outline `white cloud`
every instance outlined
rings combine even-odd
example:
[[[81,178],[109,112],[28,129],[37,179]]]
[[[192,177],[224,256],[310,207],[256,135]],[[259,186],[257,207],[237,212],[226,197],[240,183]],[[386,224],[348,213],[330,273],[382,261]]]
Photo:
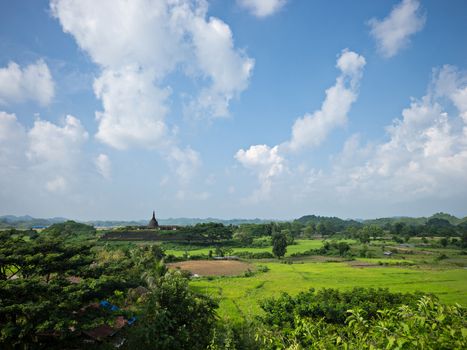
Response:
[[[425,24],[426,17],[420,9],[420,2],[417,0],[403,0],[401,3],[394,7],[389,15],[382,20],[374,18],[368,22],[371,28],[371,34],[377,42],[378,49],[383,56],[388,58],[397,54],[400,50],[408,45],[410,41],[410,37],[414,34],[422,30]]]
[[[228,25],[216,18],[211,17],[208,21],[201,17],[195,17],[190,27],[194,48],[194,53],[197,60],[197,65],[202,74],[210,79],[211,83],[208,87],[202,89],[198,98],[191,106],[190,110],[194,111],[199,116],[206,112],[213,117],[224,117],[228,115],[228,109],[230,101],[246,89],[254,66],[254,60],[249,58],[241,52],[236,52],[233,47],[233,40],[232,33]]]
[[[317,167],[301,157],[298,164],[289,159],[287,176],[277,177],[268,194],[275,198],[287,198],[289,214],[312,210],[323,215],[335,215],[377,217],[383,215],[400,215],[407,211],[420,215],[424,215],[442,210],[456,210],[465,206],[467,195],[467,123],[463,118],[464,104],[458,102],[467,87],[467,72],[462,72],[451,66],[446,66],[434,71],[433,80],[426,95],[418,99],[412,99],[409,105],[401,111],[401,116],[386,127],[387,134],[386,139],[380,142],[362,142],[360,136],[354,134],[346,141],[341,153],[331,158],[330,169]],[[271,211],[277,208],[267,201],[263,201],[261,205]]]
[[[181,72],[194,81],[199,91],[189,98],[185,107],[186,113],[198,118],[228,117],[229,102],[246,89],[255,62],[242,51],[235,48],[232,32],[227,24],[217,18],[207,16],[208,4],[206,0],[104,0],[97,3],[92,0],[51,0],[51,12],[60,22],[64,31],[72,35],[78,44],[103,71],[94,83],[94,94],[102,101],[103,111],[97,111],[98,131],[95,138],[116,149],[145,148],[157,150],[167,158],[182,181],[186,182],[189,174],[193,174],[199,163],[199,155],[190,148],[183,149],[168,129],[177,129],[176,125],[167,126],[166,118],[170,113],[170,96],[172,91],[167,82],[170,74]]]
[[[27,129],[19,122],[14,114],[10,114],[0,111],[0,187],[4,187],[8,191],[19,196],[29,193],[31,197],[40,196],[43,190],[59,194],[67,192],[71,185],[76,183],[78,178],[83,175],[83,171],[86,167],[86,163],[82,156],[82,149],[89,135],[76,117],[68,115],[59,126],[46,120],[37,119],[31,128]]]
[[[58,176],[53,179],[49,181],[46,183],[46,187],[48,191],[53,192],[60,193],[65,191],[67,187],[67,182],[64,177],[60,176]]]
[[[94,162],[97,170],[99,174],[100,174],[106,179],[110,179],[111,177],[111,162],[109,158],[106,154],[100,154],[95,158]]]
[[[148,72],[144,72],[134,67],[129,66],[119,71],[105,70],[101,76],[94,83],[94,89],[96,96],[102,100],[104,111],[95,113],[99,124],[96,138],[102,142],[117,149],[126,149],[132,147],[140,147],[155,148],[162,145],[167,137],[167,129],[164,119],[167,112],[165,102],[169,94],[168,89],[162,90],[153,84],[153,75]]]
[[[297,119],[292,127],[292,139],[283,146],[293,151],[299,150],[305,147],[315,147],[322,143],[332,129],[346,124],[347,120],[347,115],[351,106],[357,98],[358,90],[358,83],[361,77],[366,62],[364,57],[348,50],[344,50],[338,59],[336,67],[341,70],[341,74],[336,80],[335,85],[326,90],[326,97],[320,109],[311,114],[306,114],[304,117]]]
[[[364,194],[381,199],[413,200],[421,198],[442,198],[467,194],[467,147],[465,129],[467,122],[461,118],[464,110],[462,103],[458,103],[457,98],[462,95],[467,86],[467,76],[450,66],[446,66],[435,73],[432,85],[433,89],[425,96],[418,100],[413,100],[410,106],[402,111],[402,119],[397,119],[387,129],[389,138],[386,142],[374,145],[363,152],[356,145],[353,152],[345,152],[346,165],[338,164],[332,177],[340,183],[341,188],[356,195]],[[446,97],[459,110],[459,116],[448,116],[449,104],[441,97]],[[359,152],[365,156],[356,159],[351,155]]]
[[[348,113],[352,104],[357,99],[358,87],[366,61],[364,57],[345,48],[337,59],[336,67],[342,72],[337,78],[335,85],[326,90],[326,97],[320,109],[311,114],[307,114],[303,117],[296,120],[292,127],[292,136],[290,140],[279,145],[272,147],[265,145],[254,145],[246,150],[240,149],[234,157],[246,168],[251,170],[257,174],[261,187],[255,195],[258,199],[266,197],[272,189],[273,179],[285,172],[285,152],[296,152],[304,148],[317,146],[324,141],[330,131],[335,128],[346,124]]]
[[[266,17],[272,15],[278,11],[286,4],[287,0],[237,0],[238,4],[246,9],[254,15],[258,17]]]
[[[71,115],[67,115],[62,126],[57,125],[45,120],[36,120],[32,129],[28,131],[29,148],[27,154],[31,160],[39,163],[48,162],[64,165],[74,161],[74,155],[79,152],[81,146],[88,138],[88,134],[78,119]]]
[[[10,62],[6,68],[0,68],[0,105],[5,105],[32,100],[37,102],[43,106],[48,105],[54,96],[54,83],[51,74],[47,65],[43,60],[38,60],[37,62],[22,68],[15,62]]]
[[[190,178],[194,175],[201,164],[200,158],[198,153],[189,147],[182,149],[177,146],[173,146],[167,155],[168,159],[182,183],[187,183]]]
[[[0,169],[6,170],[8,168],[18,168],[19,166],[24,160],[26,133],[24,128],[17,120],[16,115],[0,111]]]
[[[258,177],[261,187],[254,195],[257,199],[261,199],[267,196],[271,190],[273,179],[277,176],[281,175],[286,169],[285,160],[279,153],[279,146],[272,147],[272,148],[266,145],[254,145],[246,150],[241,149],[235,154],[235,159],[239,162],[246,168],[252,170]]]
[[[197,116],[222,117],[227,115],[230,101],[246,89],[255,62],[234,46],[233,39],[229,26],[219,19],[214,17],[207,18],[208,3],[203,0],[169,0],[101,1],[97,4],[91,0],[53,0],[51,4],[52,12],[60,21],[64,31],[73,35],[79,46],[90,55],[94,62],[102,67],[103,73],[96,84],[111,77],[112,83],[120,85],[119,95],[130,93],[124,113],[113,116],[114,112],[106,109],[106,101],[103,100],[106,117],[99,119],[100,129],[98,136],[101,141],[118,148],[133,144],[143,144],[152,148],[155,142],[147,135],[156,129],[154,138],[159,137],[164,128],[163,116],[167,113],[166,101],[167,97],[164,81],[168,74],[178,69],[197,81],[200,88],[199,96],[193,97],[187,110]],[[148,89],[150,84],[155,85],[150,93],[124,91],[123,86],[131,73],[131,84],[143,85]],[[110,137],[103,136],[101,132],[104,123]],[[142,114],[138,107],[141,103],[148,107]],[[131,133],[123,132],[124,126],[130,126]],[[97,90],[96,95],[102,99],[106,97]],[[139,132],[146,128],[150,129],[143,133]]]

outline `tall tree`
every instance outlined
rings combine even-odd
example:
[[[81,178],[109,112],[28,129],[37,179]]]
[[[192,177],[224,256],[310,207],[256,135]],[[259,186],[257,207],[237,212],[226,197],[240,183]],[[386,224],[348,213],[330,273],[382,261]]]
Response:
[[[285,234],[286,233],[277,233],[272,236],[272,240],[273,246],[272,251],[275,256],[279,258],[283,257],[285,255],[287,246],[287,238]]]

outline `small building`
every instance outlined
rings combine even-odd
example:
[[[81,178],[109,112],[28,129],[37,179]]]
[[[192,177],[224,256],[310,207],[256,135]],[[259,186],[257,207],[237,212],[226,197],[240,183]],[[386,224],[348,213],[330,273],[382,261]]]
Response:
[[[385,251],[384,254],[386,256],[392,256],[393,253],[390,251]]]

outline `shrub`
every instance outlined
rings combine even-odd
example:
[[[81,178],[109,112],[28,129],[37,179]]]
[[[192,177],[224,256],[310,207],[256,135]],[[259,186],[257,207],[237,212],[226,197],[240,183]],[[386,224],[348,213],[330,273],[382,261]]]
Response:
[[[421,293],[406,294],[400,293],[393,293],[386,289],[373,289],[355,288],[348,291],[340,291],[337,289],[322,289],[317,291],[313,288],[306,292],[302,292],[293,297],[285,293],[278,298],[270,298],[260,302],[260,307],[267,313],[262,319],[265,324],[283,326],[288,324],[293,325],[296,317],[309,317],[317,319],[323,318],[328,323],[344,324],[347,316],[346,311],[352,308],[359,307],[364,308],[369,318],[376,318],[378,310],[406,304],[413,306],[416,302],[423,294]]]
[[[242,258],[249,259],[265,259],[274,258],[274,256],[269,252],[251,252],[245,251],[247,252],[240,252],[236,253],[237,256]]]

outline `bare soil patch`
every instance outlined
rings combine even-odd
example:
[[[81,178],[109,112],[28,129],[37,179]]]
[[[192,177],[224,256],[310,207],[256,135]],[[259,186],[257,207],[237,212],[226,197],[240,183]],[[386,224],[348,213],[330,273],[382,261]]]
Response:
[[[248,270],[248,269],[253,270],[254,266],[248,263],[232,260],[195,260],[191,261],[187,261],[167,264],[169,268],[185,270],[189,271],[194,274],[201,276],[227,276],[238,275]]]

